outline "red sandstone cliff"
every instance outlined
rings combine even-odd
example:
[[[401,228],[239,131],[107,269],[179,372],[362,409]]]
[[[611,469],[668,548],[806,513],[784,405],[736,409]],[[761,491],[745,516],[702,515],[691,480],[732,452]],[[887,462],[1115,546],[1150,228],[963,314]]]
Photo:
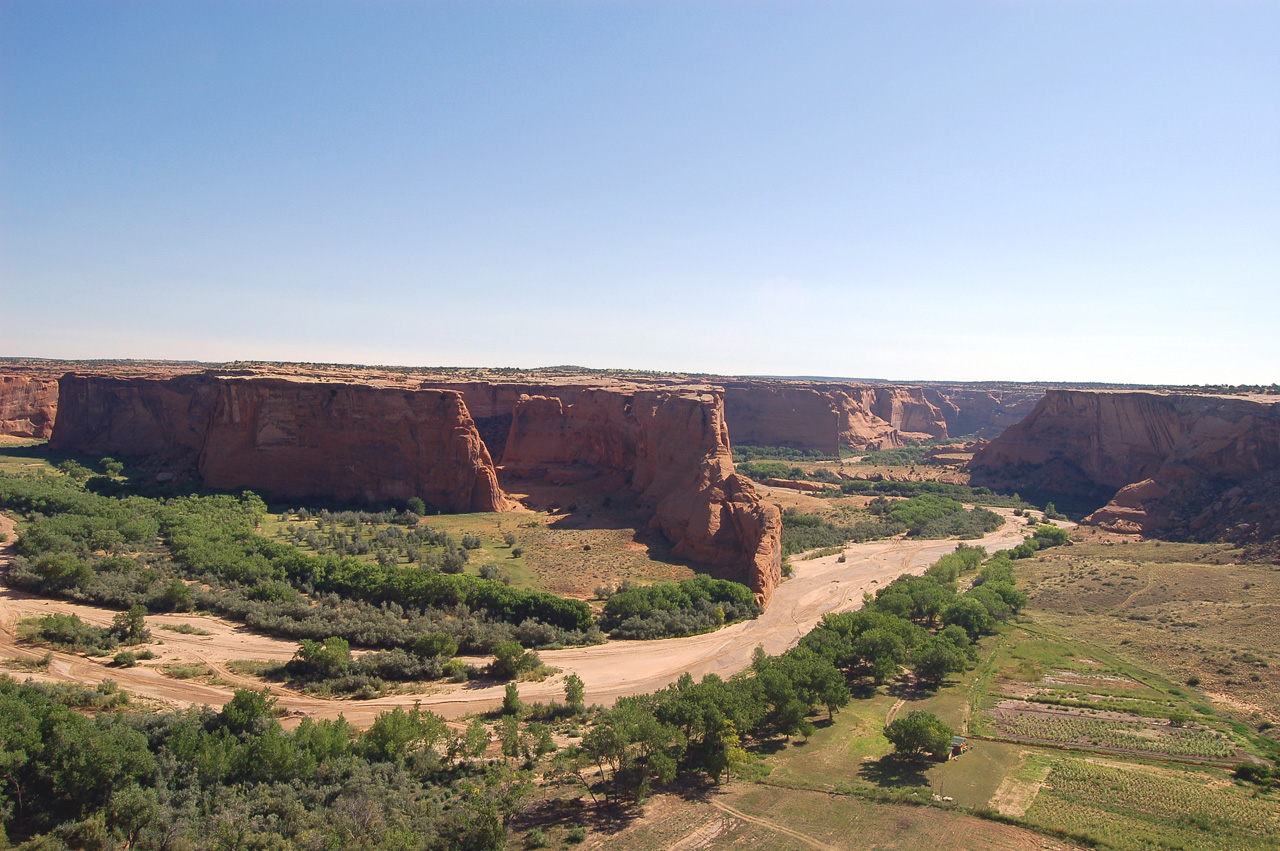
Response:
[[[68,373],[59,380],[59,409],[50,441],[50,448],[63,451],[141,456],[197,456],[203,446],[209,418],[218,392],[218,382],[204,375],[190,374],[167,378],[126,378]]]
[[[0,380],[0,435],[40,438],[48,438],[52,432],[57,407],[58,387],[56,380],[22,375],[1,375]]]
[[[157,456],[168,462],[194,464],[207,484],[220,488],[254,487],[285,497],[315,496],[375,502],[419,496],[435,508],[448,511],[493,511],[507,506],[490,459],[459,394],[449,391],[419,391],[346,384],[327,384],[256,378],[243,379],[201,374],[159,379],[66,375],[60,382],[61,406],[51,441],[52,448],[88,453]]]
[[[488,453],[459,394],[451,391],[416,391],[343,384],[310,384],[271,379],[235,379],[219,381],[220,389],[199,460],[199,471],[207,484],[219,488],[256,487],[284,497],[322,497],[373,502],[421,497],[429,506],[449,512],[494,511],[508,507]]]
[[[642,390],[629,393],[618,390],[593,390],[582,393],[573,405],[548,396],[525,397],[517,404],[504,456],[504,469],[519,475],[537,475],[560,481],[573,476],[575,467],[585,468],[582,473],[607,473],[630,480],[630,487],[655,508],[652,524],[673,542],[675,555],[710,564],[742,568],[745,580],[766,607],[781,577],[781,520],[777,509],[760,501],[751,483],[734,472],[721,394],[697,390]]]
[[[724,387],[725,413],[734,441],[741,445],[785,446],[837,454],[841,446],[855,449],[899,447],[910,441],[976,433],[991,437],[1027,414],[1042,393],[1035,389],[987,390],[958,385],[916,386],[771,379],[712,379],[712,385]],[[505,449],[517,401],[521,396],[559,398],[565,405],[577,403],[584,395],[599,390],[670,389],[679,382],[658,377],[643,381],[634,377],[624,381],[603,376],[593,382],[566,379],[493,381],[426,380],[420,386],[460,391],[495,462],[505,463]]]
[[[1274,501],[1275,480],[1280,472],[1280,402],[1265,399],[1140,392],[1050,390],[1027,418],[1009,429],[978,452],[971,464],[973,483],[1043,492],[1097,508],[1087,521],[1118,530],[1191,536],[1265,537],[1280,532],[1280,510]]]

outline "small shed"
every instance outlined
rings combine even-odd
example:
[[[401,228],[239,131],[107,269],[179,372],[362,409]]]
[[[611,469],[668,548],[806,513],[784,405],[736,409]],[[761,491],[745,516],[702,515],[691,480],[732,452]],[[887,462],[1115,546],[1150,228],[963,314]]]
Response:
[[[957,735],[952,737],[951,742],[951,746],[949,758],[953,759],[968,750],[968,745],[965,737]]]

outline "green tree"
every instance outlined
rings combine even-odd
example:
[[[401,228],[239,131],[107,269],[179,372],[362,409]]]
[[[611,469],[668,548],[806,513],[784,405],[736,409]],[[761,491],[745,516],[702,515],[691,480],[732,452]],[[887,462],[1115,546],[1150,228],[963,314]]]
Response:
[[[877,627],[866,631],[857,638],[854,647],[854,652],[862,667],[869,673],[876,685],[881,685],[896,675],[899,668],[907,659],[907,650],[901,637],[887,628]]]
[[[976,639],[981,636],[993,632],[995,628],[995,620],[984,605],[978,600],[968,596],[962,596],[953,601],[943,613],[943,623],[949,625],[957,625],[964,629],[971,639]]]
[[[942,754],[948,750],[954,731],[932,713],[916,710],[896,719],[884,728],[884,735],[892,744],[896,753],[908,757],[920,757],[926,754]]]
[[[449,659],[456,655],[458,648],[456,640],[451,636],[445,633],[427,633],[416,640],[413,646],[414,653],[423,658],[432,658]]]
[[[307,676],[320,680],[337,678],[346,674],[351,664],[349,641],[339,637],[330,637],[321,642],[308,639],[304,639],[295,654],[294,659],[301,664]]]
[[[151,637],[151,633],[145,622],[146,608],[140,604],[135,604],[128,611],[117,614],[113,619],[111,630],[121,644],[129,645],[142,643],[148,641]]]
[[[502,712],[507,715],[518,715],[523,706],[516,683],[514,682],[508,682],[505,688],[502,708]]]
[[[271,697],[269,688],[259,690],[245,689],[236,689],[232,698],[222,709],[218,716],[219,724],[235,735],[259,733],[271,722],[276,699]]]
[[[564,680],[564,692],[566,704],[573,713],[578,714],[583,711],[585,703],[585,687],[582,679],[572,672]]]
[[[500,679],[510,679],[522,672],[537,666],[539,662],[535,654],[527,652],[518,642],[508,641],[496,644],[492,649],[495,658],[490,667],[491,674]]]
[[[937,688],[941,685],[947,673],[957,673],[965,670],[966,661],[963,652],[948,641],[933,637],[927,641],[912,654],[911,663],[917,678],[921,684],[927,687]]]

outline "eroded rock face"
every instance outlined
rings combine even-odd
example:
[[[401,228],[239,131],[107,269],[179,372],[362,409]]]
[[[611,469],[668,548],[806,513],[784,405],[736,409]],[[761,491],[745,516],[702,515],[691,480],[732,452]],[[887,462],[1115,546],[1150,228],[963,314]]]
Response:
[[[518,401],[504,455],[504,469],[514,475],[543,476],[555,481],[571,479],[577,466],[584,475],[606,474],[618,477],[655,508],[652,524],[674,543],[674,554],[698,562],[741,568],[744,582],[754,589],[762,605],[767,605],[781,577],[781,518],[776,508],[762,503],[749,481],[734,472],[721,393],[709,390],[684,389],[680,390],[596,390],[585,392],[571,405],[551,396],[527,396]]]
[[[974,436],[990,439],[1028,416],[1045,393],[1040,389],[989,389],[943,385],[925,387],[925,397],[940,410],[952,436]]]
[[[491,461],[459,393],[253,378],[241,379],[202,374],[160,379],[66,375],[61,381],[61,408],[51,441],[52,448],[79,452],[150,456],[164,463],[194,465],[206,483],[217,488],[256,488],[284,497],[318,497],[375,502],[418,496],[437,509],[449,511],[493,511],[507,507]]]
[[[817,450],[835,456],[841,446],[858,449],[899,447],[909,440],[947,437],[949,432],[941,410],[928,399],[921,387],[757,380],[724,381],[726,414],[736,442],[742,445],[779,446]]]
[[[575,403],[583,393],[593,389],[589,385],[560,383],[552,386],[522,382],[498,383],[482,381],[466,382],[427,381],[420,384],[422,388],[455,390],[461,394],[495,463],[502,462],[516,404],[523,396],[534,396],[553,391],[553,395],[567,404]]]
[[[197,456],[203,446],[209,420],[219,389],[216,381],[207,376],[190,374],[167,378],[126,378],[68,373],[59,380],[59,410],[50,441],[50,448],[63,451],[140,456]]]
[[[1280,402],[1256,398],[1122,391],[1082,391],[1050,390],[1029,416],[981,449],[971,464],[973,483],[1041,492],[1097,507],[1086,521],[1117,530],[1180,536],[1243,538],[1274,535],[1280,528],[1280,512],[1268,506],[1274,476],[1280,468]],[[1236,528],[1247,509],[1252,517]]]
[[[57,409],[58,389],[57,380],[21,375],[0,375],[0,435],[39,438],[47,438],[51,435]]]
[[[507,508],[491,459],[458,392],[401,390],[354,385],[307,384],[271,379],[223,379],[198,464],[201,475],[210,486],[227,489],[250,487],[289,497],[331,497],[348,501],[402,501],[418,495],[430,506],[449,512],[494,511]]]

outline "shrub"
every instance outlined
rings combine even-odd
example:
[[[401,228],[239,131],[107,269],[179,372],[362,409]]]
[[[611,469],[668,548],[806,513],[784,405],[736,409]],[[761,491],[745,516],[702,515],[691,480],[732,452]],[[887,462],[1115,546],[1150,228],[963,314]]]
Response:
[[[508,682],[505,688],[503,701],[501,710],[503,714],[512,715],[519,714],[522,707],[522,703],[516,683],[514,682]]]

